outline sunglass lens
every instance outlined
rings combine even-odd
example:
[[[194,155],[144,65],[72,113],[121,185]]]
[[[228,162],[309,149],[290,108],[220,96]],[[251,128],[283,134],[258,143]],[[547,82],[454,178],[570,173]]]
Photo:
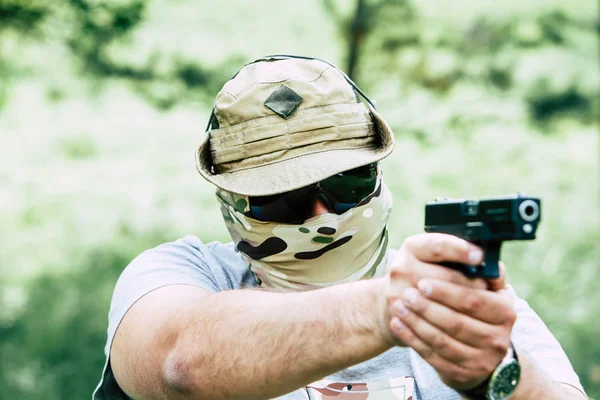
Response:
[[[250,210],[253,218],[263,221],[279,222],[284,223],[300,223],[308,218],[311,208],[311,202],[306,199],[314,197],[315,186],[311,185],[303,188],[280,194],[268,196],[262,196],[250,197]]]
[[[326,192],[328,196],[335,198],[336,201],[342,209],[346,205],[346,210],[354,206],[374,191],[377,180],[377,169],[376,164],[369,164],[369,165],[361,167],[338,174],[321,181],[320,186]]]
[[[267,196],[250,197],[250,209],[252,217],[258,220],[292,224],[301,223],[311,216],[313,206],[317,193],[317,186],[320,186],[319,193],[330,209],[339,215],[353,207],[375,190],[377,179],[377,167],[374,163],[361,167],[340,173],[326,179],[317,184],[311,185],[285,193]]]

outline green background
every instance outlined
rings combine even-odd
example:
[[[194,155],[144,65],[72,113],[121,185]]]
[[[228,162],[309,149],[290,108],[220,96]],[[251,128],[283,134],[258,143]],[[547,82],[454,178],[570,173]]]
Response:
[[[266,54],[285,53],[321,57],[348,71],[392,125],[398,141],[394,153],[384,161],[384,176],[396,199],[390,225],[392,247],[399,247],[406,236],[423,231],[423,203],[439,196],[474,198],[522,191],[543,198],[543,219],[536,242],[506,243],[502,253],[510,282],[541,316],[564,347],[590,397],[600,397],[599,285],[600,243],[598,133],[600,86],[598,59],[600,28],[598,6],[594,1],[543,0],[488,2],[475,0],[401,1],[371,0],[249,1],[135,0],[0,0],[0,397],[14,399],[87,399],[100,378],[110,296],[119,273],[140,251],[191,233],[206,241],[229,240],[210,185],[200,178],[194,166],[194,151],[202,137],[214,96],[222,84],[244,63]]]

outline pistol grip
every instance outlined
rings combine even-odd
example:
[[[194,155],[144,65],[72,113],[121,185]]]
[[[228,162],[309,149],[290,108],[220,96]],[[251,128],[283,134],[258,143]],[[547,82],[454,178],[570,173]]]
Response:
[[[499,264],[500,250],[502,242],[498,241],[489,242],[477,243],[484,251],[484,261],[480,266],[476,266],[453,262],[444,262],[440,264],[463,273],[466,277],[473,278],[480,277],[486,279],[493,279],[499,277]]]
[[[488,279],[499,278],[499,264],[500,252],[502,241],[493,241],[491,242],[485,242],[480,244],[484,252],[484,261],[481,267],[481,277]]]

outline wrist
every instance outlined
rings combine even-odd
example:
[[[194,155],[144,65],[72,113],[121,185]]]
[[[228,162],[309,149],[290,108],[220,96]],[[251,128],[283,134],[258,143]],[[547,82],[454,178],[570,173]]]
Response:
[[[390,348],[398,344],[389,326],[391,317],[391,313],[387,303],[387,296],[389,285],[389,276],[386,275],[385,277],[372,279],[367,281],[369,283],[368,288],[369,296],[371,304],[371,310],[370,314],[373,334],[381,344],[387,348]]]

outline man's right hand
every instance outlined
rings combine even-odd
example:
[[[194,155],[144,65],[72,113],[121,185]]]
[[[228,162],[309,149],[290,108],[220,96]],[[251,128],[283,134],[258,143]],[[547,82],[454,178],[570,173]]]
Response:
[[[483,252],[481,248],[469,242],[452,235],[435,233],[429,233],[412,236],[406,239],[390,264],[389,274],[385,278],[385,303],[383,307],[380,324],[383,337],[393,344],[404,346],[390,330],[389,325],[392,316],[390,312],[391,305],[400,298],[404,290],[410,287],[416,288],[419,281],[424,278],[433,278],[453,282],[470,288],[487,289],[488,283],[481,278],[471,279],[459,272],[438,264],[445,261],[450,261],[474,265],[479,265],[483,260]]]

